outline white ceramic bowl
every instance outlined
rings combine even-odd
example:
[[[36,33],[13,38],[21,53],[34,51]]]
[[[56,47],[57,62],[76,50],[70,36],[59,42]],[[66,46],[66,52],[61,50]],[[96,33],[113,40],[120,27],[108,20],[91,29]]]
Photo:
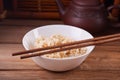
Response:
[[[50,25],[42,26],[32,30],[25,34],[25,36],[23,38],[23,46],[24,46],[26,50],[28,50],[32,48],[33,48],[34,42],[37,37],[41,35],[44,36],[48,37],[55,34],[61,34],[61,35],[69,37],[75,40],[81,40],[91,38],[93,38],[93,36],[88,32],[80,28],[78,28],[73,26],[65,25],[61,25],[57,24],[55,25]],[[84,61],[94,48],[94,46],[88,46],[87,48],[87,52],[84,54],[80,56],[75,57],[61,58],[63,59],[57,58],[58,59],[50,58],[49,58],[41,56],[34,57],[32,58],[34,62],[45,69],[53,71],[65,71],[73,69],[77,67]]]

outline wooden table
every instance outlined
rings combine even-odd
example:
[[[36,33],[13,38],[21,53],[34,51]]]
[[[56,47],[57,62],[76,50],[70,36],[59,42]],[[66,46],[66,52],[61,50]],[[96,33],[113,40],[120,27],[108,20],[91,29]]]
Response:
[[[42,25],[55,24],[59,24],[63,23],[61,21],[45,20],[11,20],[7,19],[2,22],[0,22],[0,80],[120,80],[120,41],[117,41],[109,43],[98,45],[94,50],[89,56],[80,66],[73,70],[65,72],[54,72],[48,71],[38,66],[30,59],[20,60],[19,57],[15,57],[11,56],[12,53],[18,51],[24,50],[24,49],[21,43],[22,39],[22,38],[26,32],[37,27]],[[116,33],[120,32],[120,28],[109,28],[109,30],[105,31],[103,35]]]

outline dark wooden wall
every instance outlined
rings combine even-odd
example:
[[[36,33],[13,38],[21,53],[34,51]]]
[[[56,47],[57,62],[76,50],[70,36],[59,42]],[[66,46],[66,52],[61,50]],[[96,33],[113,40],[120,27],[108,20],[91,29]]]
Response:
[[[7,0],[0,0],[1,1],[0,4],[0,12],[4,11],[3,10],[3,6],[5,10],[7,10],[7,18],[30,18],[34,19],[32,18],[37,19],[60,19],[60,18],[57,6],[55,0]],[[116,5],[119,4],[120,1],[118,0],[101,0],[101,2],[104,2],[105,6],[108,7],[111,5],[116,4]],[[69,5],[67,4],[69,4],[71,0],[61,0],[65,6],[65,7]],[[112,16],[118,16],[119,14],[118,15],[119,10],[113,10],[112,14],[114,15]],[[3,1],[4,5],[2,3],[2,1]],[[116,3],[114,2],[116,1]]]

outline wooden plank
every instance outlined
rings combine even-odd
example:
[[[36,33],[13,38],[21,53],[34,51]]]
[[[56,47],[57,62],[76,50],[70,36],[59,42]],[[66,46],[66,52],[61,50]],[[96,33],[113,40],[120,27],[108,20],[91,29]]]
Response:
[[[23,22],[19,22],[15,21],[15,24],[11,23],[6,24],[6,23],[1,24],[0,29],[0,43],[21,43],[22,39],[25,34],[26,33],[31,30],[39,26],[41,26],[45,25],[45,22],[43,21],[40,22],[38,21],[39,22],[35,21],[37,22],[32,21],[28,21],[22,20],[26,22],[21,23]],[[105,45],[113,46],[114,45],[119,45],[120,43],[120,41],[114,41],[116,42],[106,43]],[[30,25],[29,23],[32,23],[30,22],[35,23]],[[61,23],[59,21],[57,22],[56,20],[56,23]],[[104,47],[104,44],[102,44],[101,43],[101,47],[103,45]],[[50,24],[52,24],[52,22],[47,23]]]
[[[68,72],[63,72],[59,73],[44,71],[38,71],[40,70],[36,71],[31,70],[29,71],[0,71],[0,79],[3,80],[120,80],[120,71],[73,71],[75,70]]]
[[[45,25],[58,23],[59,24],[63,24],[62,21],[42,20],[18,20],[14,19],[16,20],[4,20],[1,22],[0,23],[0,80],[120,80],[120,54],[119,56],[120,50],[120,41],[117,41],[109,43],[103,44],[96,46],[94,50],[88,57],[80,66],[73,70],[65,72],[58,73],[56,72],[52,72],[45,70],[42,68],[38,66],[30,59],[28,59],[20,60],[18,56],[16,57],[11,56],[12,53],[18,51],[24,50],[24,49],[21,43],[22,38],[26,32],[39,26]],[[109,34],[113,33],[117,31],[119,32],[119,29],[110,29],[105,33]],[[19,43],[21,44],[18,44]]]
[[[34,28],[32,28],[27,26],[26,28],[26,26],[20,27],[18,30],[18,27],[14,26],[12,27],[7,28],[9,27],[0,27],[1,28],[0,33],[0,43],[6,43],[4,42],[9,43],[11,42],[12,43],[21,43],[23,37],[26,32],[32,29]],[[3,29],[2,30],[2,28],[3,28]]]
[[[0,49],[1,47],[0,52],[0,61],[1,59],[0,64],[0,70],[4,70],[5,69],[6,70],[11,69],[15,70],[13,69],[39,69],[39,67],[30,59],[26,59],[22,60],[18,57],[14,57],[13,58],[12,53],[17,51],[24,50],[23,46],[20,44],[0,44]]]
[[[11,43],[9,42],[14,43],[21,43],[21,40],[25,33],[32,29],[33,29],[40,26],[54,24],[62,24],[64,23],[60,20],[35,20],[21,19],[6,19],[1,22],[0,23],[0,42],[2,43],[6,43],[4,42]],[[102,33],[105,33],[101,35],[110,34],[119,33],[120,31],[120,29],[116,28],[110,28],[108,29],[104,32]],[[116,45],[120,44],[120,42],[117,42],[113,43],[106,43],[106,45]],[[97,35],[101,36],[100,34]]]
[[[25,11],[13,11],[15,12],[12,11],[8,11],[7,17],[10,18],[21,18],[34,19],[60,19],[59,13],[57,12],[39,12]]]
[[[60,19],[60,16],[59,15],[57,6],[55,0],[33,0],[35,1],[31,0],[15,0],[13,1],[14,9],[15,10],[11,11],[12,10],[8,11],[7,17],[10,18],[28,18],[43,19]],[[65,7],[69,4],[70,0],[62,0],[62,1],[65,6]],[[21,11],[23,12],[20,12]]]
[[[56,1],[54,0],[41,0],[41,4],[42,6],[51,5],[57,6]],[[68,5],[71,1],[69,0],[60,0],[62,1],[64,5]]]
[[[23,1],[19,0],[21,1],[18,0],[17,3],[19,5],[27,5],[25,4],[29,5],[36,4],[37,5],[38,4],[38,0],[36,2],[35,0],[33,1],[34,0],[30,1],[24,1],[26,0]]]
[[[53,11],[57,11],[57,9],[54,10],[53,8],[55,7],[55,8],[57,8],[56,3],[54,1],[48,1],[48,2],[45,2],[45,4],[44,4],[44,1],[38,0],[37,1],[18,1],[18,7],[17,10],[19,11],[20,10],[22,11],[23,10],[23,11],[42,11],[43,12],[43,11],[47,11],[48,12],[48,11],[51,12],[52,9],[52,13]],[[46,9],[46,7],[49,9]],[[47,5],[45,5],[47,3]],[[52,2],[52,3],[51,2]],[[48,5],[49,5],[49,6]],[[48,6],[48,7],[47,6]]]
[[[37,8],[32,8],[34,7],[30,8],[28,8],[22,7],[24,8],[21,7],[17,9],[19,10],[17,11],[34,11],[35,12],[40,10]]]
[[[16,28],[15,27],[18,29],[20,29],[16,27],[23,27],[27,26],[30,27],[34,27],[32,28],[44,25],[57,24],[62,24],[64,23],[60,20],[50,20],[36,19],[31,20],[33,19],[5,19],[1,22],[0,23],[0,30],[3,29],[7,28],[8,30],[12,27]]]
[[[57,20],[53,22],[54,21],[46,20],[5,20],[1,22],[0,23],[0,43],[6,43],[4,42],[9,43],[21,43],[21,41],[25,33],[29,32],[28,31],[40,26],[54,24],[58,24],[63,23],[61,21],[57,21]]]
[[[30,2],[28,1],[33,1],[33,0],[18,0],[21,1],[25,1]],[[34,1],[38,1],[39,0],[35,0]]]
[[[114,46],[96,46],[96,48],[94,50],[84,62],[85,63],[83,63],[75,70],[79,70],[77,71],[82,70],[120,70],[120,63],[119,65],[120,61],[120,54],[119,56],[120,50],[120,44],[117,46],[118,45]],[[11,56],[13,52],[17,52],[25,49],[23,47],[21,44],[0,44],[0,70],[11,70],[9,69],[17,70],[21,69],[26,70],[32,70],[30,69],[34,70],[33,69],[37,70],[41,69],[39,70],[43,70],[43,68],[37,66],[31,59],[27,59],[21,60],[20,61],[19,56],[15,57]]]
[[[24,26],[24,23],[22,23],[19,25],[18,26],[19,22],[16,21],[15,25],[11,23],[7,24],[3,23],[3,26],[0,26],[0,43],[21,43],[23,36],[29,31],[39,26],[41,26],[45,25],[45,22],[41,23],[40,24],[36,22],[36,24],[29,25],[30,22],[32,22],[31,20],[29,23],[29,21],[25,21],[26,24]],[[107,43],[105,44],[111,46],[112,45],[119,45],[120,43],[120,41],[114,41],[116,42]],[[47,23],[50,24],[52,24],[52,22]],[[104,44],[101,44],[101,46],[104,45]],[[34,21],[33,22],[34,24]]]
[[[31,4],[33,5],[26,5],[18,6],[17,10],[18,9],[19,11],[19,8],[37,8],[39,7],[35,4]]]

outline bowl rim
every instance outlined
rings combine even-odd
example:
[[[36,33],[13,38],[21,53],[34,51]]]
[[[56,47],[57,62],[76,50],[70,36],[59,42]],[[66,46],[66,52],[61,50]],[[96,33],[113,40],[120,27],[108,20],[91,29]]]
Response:
[[[25,34],[23,37],[22,42],[22,44],[25,49],[25,50],[29,50],[24,44],[24,39],[26,36],[26,35],[35,30],[40,28],[47,27],[54,27],[60,25],[58,26],[70,27],[74,28],[79,29],[85,32],[91,36],[91,38],[94,38],[92,34],[85,30],[81,28],[79,28],[75,26],[63,24],[52,24],[48,25],[45,25],[37,27],[33,29],[32,29],[26,33]],[[50,60],[66,60],[79,58],[87,55],[91,53],[95,47],[95,45],[91,45],[93,46],[89,46],[92,48],[90,52],[88,53],[83,54],[81,55],[68,57],[62,58],[53,58],[45,57],[44,55],[42,56],[35,56],[38,58],[42,58]],[[33,59],[36,57],[31,57]]]

